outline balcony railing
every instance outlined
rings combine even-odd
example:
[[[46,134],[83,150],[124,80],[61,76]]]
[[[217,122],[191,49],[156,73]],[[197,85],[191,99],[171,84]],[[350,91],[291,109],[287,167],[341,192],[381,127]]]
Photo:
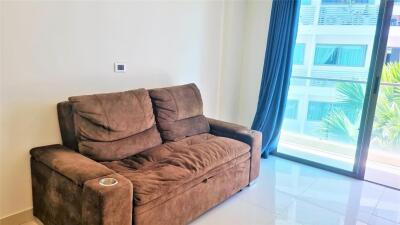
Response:
[[[354,5],[348,4],[350,5],[321,5],[320,10],[318,24],[321,25],[366,25],[375,26],[377,22],[379,7],[374,5]]]
[[[353,4],[342,4],[338,5],[331,4],[327,5],[320,5],[319,13],[316,5],[302,5],[301,7],[299,20],[301,25],[362,25],[375,26],[377,22],[379,7],[375,5],[359,4],[351,5]],[[315,13],[318,13],[318,21],[315,21]]]
[[[327,142],[338,143],[348,145],[356,145],[357,141],[364,100],[366,93],[366,88],[367,81],[345,78],[330,78],[299,76],[291,76],[291,82],[298,87],[291,86],[289,90],[289,97],[288,105],[285,112],[285,120],[283,125],[283,129],[294,134],[320,140],[327,144]],[[380,84],[373,129],[371,137],[371,147],[388,153],[393,152],[400,156],[400,130],[396,125],[400,118],[398,113],[399,103],[396,99],[400,91],[400,82],[388,82],[384,79]],[[329,88],[322,86],[315,86],[312,82],[319,82],[331,84]],[[294,83],[300,83],[302,82],[306,83],[300,87]],[[298,137],[294,140],[300,140]],[[314,148],[317,145],[313,143]],[[311,143],[307,141],[303,143]]]
[[[301,8],[299,18],[301,24],[304,25],[314,25],[314,17],[316,9],[316,8],[317,7],[309,5],[311,6],[301,6]]]
[[[298,76],[291,76],[291,79],[306,80],[314,81],[319,82],[327,82],[331,83],[342,82],[357,83],[361,84],[365,84],[368,82],[364,80],[346,79],[340,79],[330,78],[316,77]],[[393,83],[381,82],[380,84],[381,86],[396,87],[400,87],[400,83]],[[331,86],[331,85],[322,85],[321,87]],[[317,86],[319,85],[314,85]],[[314,86],[313,84],[312,86]],[[311,83],[312,85],[312,82]]]

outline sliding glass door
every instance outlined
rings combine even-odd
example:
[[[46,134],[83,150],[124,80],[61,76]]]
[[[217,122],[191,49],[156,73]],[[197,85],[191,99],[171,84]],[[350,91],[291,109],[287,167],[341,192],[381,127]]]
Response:
[[[360,130],[366,97],[373,75],[370,71],[371,62],[375,60],[373,52],[374,48],[377,25],[380,19],[380,0],[303,0],[300,9],[299,25],[294,54],[292,74],[284,120],[277,154],[344,173],[354,175],[359,154]]]
[[[374,117],[373,124],[372,133],[368,150],[368,159],[366,165],[365,179],[371,181],[400,189],[400,1],[394,4],[393,11],[391,18],[385,57],[385,63],[382,70],[381,79]]]

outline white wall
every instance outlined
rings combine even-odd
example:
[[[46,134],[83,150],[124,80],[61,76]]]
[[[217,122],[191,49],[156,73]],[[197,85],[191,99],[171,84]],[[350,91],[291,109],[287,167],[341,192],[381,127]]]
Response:
[[[31,208],[30,174],[28,150],[32,147],[60,142],[56,113],[56,103],[65,100],[67,96],[101,92],[118,91],[143,87],[151,88],[193,82],[198,84],[203,95],[206,115],[216,116],[218,108],[217,104],[218,84],[220,69],[220,58],[223,2],[127,2],[123,3],[99,2],[52,2],[2,2],[1,21],[1,51],[2,55],[1,86],[1,146],[0,169],[1,173],[0,198],[1,205],[0,218]],[[124,74],[113,73],[113,63],[119,60],[127,61],[128,72]]]
[[[220,90],[220,108],[219,117],[223,120],[233,122],[237,122],[237,114],[239,106],[240,89],[241,71],[243,55],[243,45],[244,31],[246,20],[246,8],[247,2],[243,1],[230,1],[225,3],[224,12],[223,40],[222,59],[220,83],[221,83]]]
[[[225,3],[224,20],[223,50],[221,78],[220,99],[220,110],[219,117],[224,120],[238,123],[250,127],[256,110],[260,85],[262,74],[271,7],[272,7],[272,0],[251,0],[247,1],[229,1]]]
[[[68,96],[102,92],[120,91],[142,87],[150,88],[194,82],[200,87],[203,96],[206,115],[249,125],[252,119],[256,104],[264,54],[267,24],[271,0],[256,1],[159,1],[141,2],[137,1],[113,2],[41,2],[37,1],[23,2],[0,1],[0,8],[0,53],[1,84],[0,171],[0,218],[32,208],[30,184],[29,149],[35,146],[60,143],[60,138],[56,114],[56,103],[65,100]],[[126,61],[129,70],[124,74],[113,73],[113,65],[114,61]]]
[[[265,0],[261,1],[250,1],[247,3],[246,14],[246,22],[244,34],[243,60],[241,69],[240,92],[238,116],[236,122],[247,126],[251,126],[256,110],[264,61],[264,57],[266,46],[270,14],[272,6],[272,0]]]

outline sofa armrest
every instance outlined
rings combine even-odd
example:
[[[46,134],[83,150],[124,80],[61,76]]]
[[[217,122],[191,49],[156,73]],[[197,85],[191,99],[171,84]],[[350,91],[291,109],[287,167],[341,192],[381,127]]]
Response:
[[[82,216],[82,224],[89,225],[132,225],[133,199],[133,187],[131,182],[126,178],[118,174],[107,175],[107,178],[114,178],[119,182],[113,186],[103,186],[99,184],[100,179],[93,179],[85,182],[83,189]]]
[[[208,117],[208,121],[210,126],[210,133],[217,136],[221,136],[231,138],[236,140],[241,141],[251,146],[251,155],[250,182],[257,178],[259,174],[261,152],[262,136],[261,132],[249,129],[247,127],[236,124],[226,122],[209,118]]]
[[[84,156],[62,145],[51,145],[32,149],[30,152],[32,156],[31,161],[33,204],[34,205],[33,212],[44,224],[58,224],[107,225],[119,224],[117,225],[132,225],[133,191],[132,183],[126,178],[103,165]],[[117,179],[118,183],[112,186],[103,186],[98,182],[105,177],[111,177]]]
[[[48,145],[50,146],[45,146],[34,148],[30,151],[31,155],[35,160],[40,162],[44,164],[52,170],[53,170],[73,181],[75,184],[82,185],[85,181],[104,176],[109,175],[114,173],[114,171],[99,163],[86,157],[79,153],[64,146],[60,145]]]

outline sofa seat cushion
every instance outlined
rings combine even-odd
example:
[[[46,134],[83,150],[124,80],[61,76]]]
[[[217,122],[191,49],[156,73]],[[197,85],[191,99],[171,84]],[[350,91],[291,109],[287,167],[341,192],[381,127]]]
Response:
[[[214,136],[210,134],[200,134],[175,142],[166,143],[125,159],[119,161],[103,162],[104,165],[124,176],[133,183],[134,201],[135,206],[140,206],[163,196],[166,196],[181,186],[189,183],[195,179],[201,177],[222,165],[227,163],[244,155],[249,155],[250,146],[242,142],[223,137]]]

